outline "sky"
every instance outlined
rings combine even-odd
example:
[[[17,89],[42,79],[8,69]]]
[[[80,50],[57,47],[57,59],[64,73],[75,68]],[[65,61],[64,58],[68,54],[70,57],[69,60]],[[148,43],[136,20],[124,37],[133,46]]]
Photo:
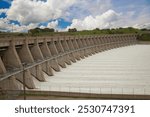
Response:
[[[150,0],[0,0],[0,31],[11,32],[26,32],[30,29],[37,28],[35,27],[44,28],[54,28],[55,30],[62,31],[66,31],[70,28],[75,28],[78,30],[91,30],[97,28],[102,29],[115,28],[124,27],[145,28],[150,29]]]

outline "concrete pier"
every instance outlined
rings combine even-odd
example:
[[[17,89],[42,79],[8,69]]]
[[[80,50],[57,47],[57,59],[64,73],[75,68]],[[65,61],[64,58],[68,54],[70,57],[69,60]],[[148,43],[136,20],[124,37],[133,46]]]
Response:
[[[88,57],[95,54],[103,51],[112,49],[131,45],[135,45],[137,42],[136,37],[137,39],[137,35],[133,34],[125,34],[119,35],[121,34],[117,34],[113,35],[103,35],[101,36],[97,35],[97,36],[93,35],[89,36],[66,36],[32,37],[21,37],[13,39],[12,38],[2,39],[0,41],[0,89],[5,90],[5,89],[9,90],[14,89],[18,90],[19,89],[21,90],[23,86],[23,75],[24,73],[25,81],[25,85],[27,89],[33,89],[37,88],[37,86],[34,82],[35,79],[39,81],[40,82],[46,82],[45,75],[44,77],[45,72],[48,76],[55,76],[55,72],[60,72],[62,68],[65,68],[70,65]],[[18,84],[19,81],[19,86]]]

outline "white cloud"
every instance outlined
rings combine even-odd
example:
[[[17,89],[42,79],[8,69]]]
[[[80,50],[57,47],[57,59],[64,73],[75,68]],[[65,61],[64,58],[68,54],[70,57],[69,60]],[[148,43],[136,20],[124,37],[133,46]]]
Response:
[[[15,32],[16,31],[23,31],[23,32],[29,29],[37,27],[40,23],[43,23],[49,22],[48,25],[46,26],[40,26],[40,28],[52,28],[56,29],[61,30],[59,25],[58,22],[59,18],[61,18],[71,22],[72,20],[72,24],[66,28],[76,28],[79,30],[91,29],[100,28],[100,29],[107,28],[127,27],[131,27],[131,26],[140,28],[143,27],[149,27],[150,19],[150,12],[149,14],[150,7],[145,5],[141,8],[138,8],[136,5],[114,6],[112,0],[12,0],[6,0],[4,1],[11,2],[11,5],[9,9],[0,9],[0,14],[2,13],[6,13],[7,17],[2,19],[1,17],[0,22],[0,30],[7,30],[11,31],[13,26]],[[16,24],[10,24],[9,22],[10,20],[14,20],[20,22],[21,26]],[[52,20],[56,21],[48,22]]]
[[[7,18],[0,18],[0,31],[11,32],[26,32],[30,29],[36,28],[38,25],[39,24],[34,24],[32,23],[26,26],[27,25],[21,25],[21,26],[17,24],[12,23],[12,25]]]
[[[9,10],[7,9],[0,9],[0,14],[5,13]]]
[[[112,5],[111,0],[94,0],[94,3],[93,0],[88,0],[88,3],[89,4],[85,7],[88,11],[89,9],[90,14],[92,15],[96,15],[101,14],[105,12],[111,8],[112,8]],[[84,0],[86,1],[87,1],[87,0]]]
[[[51,19],[63,18],[70,21],[74,18],[83,18],[88,15],[90,15],[95,16],[104,12],[111,8],[112,4],[111,5],[111,0],[71,0],[16,0],[12,1],[12,4],[7,14],[9,19],[14,20],[16,20],[22,23],[22,24],[35,23],[43,22],[47,21]]]
[[[5,18],[0,18],[0,31],[8,31],[10,26],[9,24],[9,20],[8,20]]]
[[[147,26],[150,22],[150,17],[149,8],[146,7],[142,9],[141,8],[140,12],[138,12],[135,10],[131,11],[127,11],[123,13],[122,12],[119,18],[116,22],[115,26],[120,27],[130,27],[141,28],[142,26],[147,27],[149,26]]]
[[[26,32],[31,29],[35,28],[39,25],[38,24],[34,24],[32,23],[26,26],[27,25],[20,25],[22,26],[18,25],[12,24],[13,30],[13,32]]]
[[[72,8],[71,6],[67,12],[67,16],[63,17],[64,18],[69,21],[70,21],[75,18],[77,19],[81,19],[85,17],[90,15],[95,16],[103,13],[112,8],[112,5],[111,0],[75,0],[77,1],[73,4]]]
[[[38,28],[40,28],[43,29],[47,27],[42,25]]]
[[[75,1],[76,0],[49,0],[45,1],[39,0],[14,0],[10,8],[7,13],[8,17],[8,19],[20,21],[19,22],[22,24],[34,23],[45,22],[51,19],[56,19],[65,15],[65,11],[71,6],[72,6]]]
[[[79,30],[91,30],[97,28],[101,28],[99,29],[106,28],[111,28],[118,19],[120,15],[121,14],[114,12],[116,11],[110,10],[109,10],[104,13],[100,15],[98,15],[94,17],[90,15],[84,18],[83,20],[79,19],[74,19],[72,22],[71,26],[68,26],[67,29],[72,28],[77,28]]]
[[[79,30],[89,30],[97,28],[103,29],[106,28],[110,28],[127,27],[144,28],[150,28],[150,18],[149,7],[144,7],[144,8],[140,10],[141,11],[137,13],[136,9],[131,11],[130,9],[130,11],[126,10],[128,11],[119,12],[119,13],[113,10],[109,10],[105,12],[102,14],[94,16],[95,15],[89,15],[81,19],[73,19],[72,22],[71,26],[68,26],[66,30],[68,30],[68,28],[77,28]]]
[[[150,23],[147,23],[143,24],[136,24],[132,27],[142,29],[147,28],[145,29],[150,29]]]
[[[47,24],[47,26],[40,25],[42,26],[38,27],[42,29],[46,28],[50,28],[57,29],[58,27],[58,20],[54,21],[52,21]]]
[[[52,28],[56,29],[58,25],[58,20],[54,21],[53,21],[49,23],[48,22],[47,28]]]

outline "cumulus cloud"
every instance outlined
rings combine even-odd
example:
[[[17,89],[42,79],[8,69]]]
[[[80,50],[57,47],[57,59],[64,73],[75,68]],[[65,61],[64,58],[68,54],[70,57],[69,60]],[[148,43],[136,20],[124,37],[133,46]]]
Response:
[[[0,18],[0,31],[5,31],[10,30],[8,28],[10,27],[9,22],[10,21],[5,18]]]
[[[111,8],[112,4],[111,5],[111,0],[71,0],[16,0],[12,1],[12,4],[7,14],[9,19],[14,20],[16,20],[23,24],[34,23],[42,22],[47,21],[51,19],[63,18],[66,20],[70,21],[74,18],[82,18],[88,15],[92,15],[95,16],[104,12]]]
[[[150,28],[150,22],[149,24],[150,18],[149,7],[146,7],[142,9],[137,14],[136,10],[134,10],[123,12],[117,12],[113,10],[109,10],[105,12],[102,14],[94,16],[95,15],[89,15],[81,19],[74,19],[72,20],[72,24],[65,29],[66,30],[68,30],[70,28],[77,28],[79,30],[91,30],[97,28],[103,29],[108,28],[128,27],[143,28]]]
[[[5,13],[9,10],[7,9],[0,9],[0,14]]]
[[[36,28],[38,25],[39,24],[35,24],[31,23],[28,25],[20,25],[12,23],[10,23],[10,21],[6,18],[0,18],[0,31],[11,32],[26,32],[30,29]]]
[[[112,5],[111,0],[76,0],[76,1],[73,5],[73,6],[69,8],[67,12],[67,16],[66,16],[63,18],[69,21],[70,21],[75,18],[77,19],[81,19],[85,17],[90,15],[95,16],[103,13],[112,8]]]
[[[4,0],[6,1],[10,3],[11,3],[11,5],[9,9],[0,9],[0,14],[5,13],[6,14],[6,18],[1,18],[0,21],[0,30],[6,30],[11,31],[13,26],[14,30],[15,31],[24,32],[28,30],[29,29],[37,27],[44,28],[52,28],[57,29],[62,31],[64,29],[61,29],[60,22],[58,25],[58,21],[60,18],[69,22],[73,23],[64,30],[66,30],[69,28],[76,28],[79,30],[89,30],[97,28],[103,29],[104,28],[108,28],[129,27],[135,27],[139,28],[144,27],[149,28],[150,15],[149,11],[150,7],[146,5],[143,6],[141,4],[138,6],[136,5],[126,4],[123,6],[112,6],[114,5],[112,0]],[[10,20],[19,21],[20,25],[16,24],[12,24],[11,25]],[[44,25],[40,26],[38,25],[42,23],[47,24],[46,26]],[[142,6],[142,7],[139,8],[139,6]]]
[[[54,21],[53,21],[49,23],[48,23],[47,27],[50,28],[55,28],[53,29],[57,28],[58,24],[58,20]]]
[[[121,13],[120,17],[118,19],[115,24],[116,27],[133,27],[138,28],[145,27],[145,28],[149,27],[149,22],[150,24],[149,20],[150,22],[150,17],[149,8],[145,7],[144,8],[140,10],[140,12],[135,11],[137,10],[127,11],[123,13]]]
[[[146,23],[144,24],[135,24],[133,27],[135,28],[144,29],[147,28],[145,29],[150,29],[150,23]]]
[[[30,24],[26,26],[27,25],[20,25],[12,24],[13,30],[13,32],[26,32],[31,29],[35,28],[39,25],[38,24],[30,23]]]
[[[21,24],[36,23],[43,22],[47,21],[51,19],[56,19],[62,16],[63,15],[65,15],[65,11],[76,1],[74,0],[49,0],[45,1],[41,0],[14,0],[10,8],[7,13],[8,19],[12,20],[16,20],[20,22]]]
[[[48,26],[45,26],[41,25],[40,28],[42,29],[46,28],[50,28],[57,29],[58,25],[58,20],[50,22],[46,25]]]
[[[111,28],[118,19],[120,14],[115,12],[116,11],[110,10],[109,10],[104,13],[100,15],[98,15],[94,17],[90,15],[84,18],[83,20],[79,19],[73,19],[71,26],[68,26],[67,29],[72,28],[77,28],[79,30],[91,30],[97,28],[101,28],[99,29],[106,28]]]

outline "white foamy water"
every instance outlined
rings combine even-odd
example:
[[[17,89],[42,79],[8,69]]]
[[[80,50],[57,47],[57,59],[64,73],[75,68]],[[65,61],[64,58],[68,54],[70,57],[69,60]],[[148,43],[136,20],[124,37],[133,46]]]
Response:
[[[123,48],[114,49],[100,53],[94,55],[86,58],[71,65],[64,69],[61,69],[61,72],[56,72],[55,71],[54,76],[47,76],[45,73],[46,81],[47,82],[40,82],[35,79],[34,79],[37,89],[33,89],[36,90],[42,90],[57,91],[78,92],[105,94],[107,93],[112,94],[150,94],[150,45],[133,45],[135,46],[121,47]]]

